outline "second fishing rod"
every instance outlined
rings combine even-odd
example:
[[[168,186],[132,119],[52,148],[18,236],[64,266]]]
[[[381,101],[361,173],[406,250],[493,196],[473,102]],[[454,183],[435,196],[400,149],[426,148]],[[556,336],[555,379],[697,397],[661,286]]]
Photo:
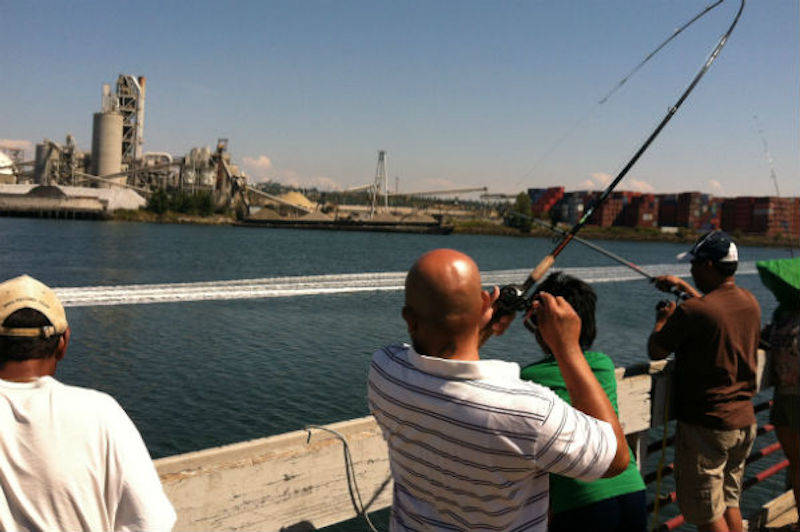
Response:
[[[600,246],[579,237],[573,235],[573,240],[625,266],[646,278],[652,283],[656,283],[657,277],[651,274],[639,266],[623,257],[612,252]],[[565,235],[566,231],[537,219],[531,219],[532,222],[550,230],[557,234]],[[681,301],[691,298],[692,296],[672,285],[668,291]]]

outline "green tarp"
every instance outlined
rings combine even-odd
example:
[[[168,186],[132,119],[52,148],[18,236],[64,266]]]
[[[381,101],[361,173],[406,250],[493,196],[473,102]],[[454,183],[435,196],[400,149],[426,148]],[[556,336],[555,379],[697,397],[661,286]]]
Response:
[[[793,308],[800,307],[800,257],[788,259],[779,259],[756,262],[757,269],[762,282],[775,296],[780,303]]]

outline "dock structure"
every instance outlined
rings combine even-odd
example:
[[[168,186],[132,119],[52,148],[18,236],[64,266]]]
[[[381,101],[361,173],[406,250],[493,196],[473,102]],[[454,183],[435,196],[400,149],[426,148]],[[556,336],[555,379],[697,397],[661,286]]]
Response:
[[[145,206],[145,200],[134,191],[119,187],[109,188],[97,188],[70,186],[15,184],[0,184],[0,216],[28,216],[33,217],[83,219],[106,218],[113,210],[124,209],[134,210]]]
[[[386,444],[372,415],[323,426],[159,459],[155,463],[166,492],[178,513],[177,530],[314,530],[356,517],[363,511],[370,512],[390,507],[393,489]],[[627,368],[617,368],[618,402],[620,420],[641,471],[648,453],[661,452],[662,441],[648,441],[649,429],[662,426],[669,413],[668,404],[673,362],[659,361]],[[764,505],[758,513],[750,518],[751,530],[770,530],[797,518],[792,492],[787,492]],[[758,380],[760,390],[771,386],[765,353],[759,351]],[[789,463],[785,459],[744,482],[748,487],[785,468]],[[779,444],[759,445],[758,439],[748,463],[780,450]],[[671,530],[683,524],[683,518],[679,515],[661,523],[659,530]],[[664,506],[676,500],[673,492],[658,496],[660,505]],[[770,424],[759,428],[759,436],[775,430]],[[655,481],[655,472],[642,472],[646,482]],[[671,464],[662,468],[663,477],[672,474]],[[348,449],[353,467],[348,468]],[[764,402],[757,410],[769,408]]]

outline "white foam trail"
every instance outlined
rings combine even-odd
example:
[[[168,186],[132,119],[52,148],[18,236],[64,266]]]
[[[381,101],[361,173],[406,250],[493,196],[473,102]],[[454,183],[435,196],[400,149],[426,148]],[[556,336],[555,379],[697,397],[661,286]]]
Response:
[[[405,272],[378,272],[368,273],[281,277],[206,282],[74,287],[55,288],[55,292],[66,307],[142,304],[199,301],[251,299],[363,292],[368,291],[398,291],[403,289]],[[641,280],[642,276],[623,266],[554,268],[578,277],[590,283],[619,282],[635,280]],[[518,283],[524,280],[531,270],[525,269],[482,271],[482,278],[485,285]],[[689,266],[684,264],[656,264],[642,267],[653,275],[673,274],[685,277],[689,277]],[[739,264],[738,275],[756,274],[755,262],[744,262]]]

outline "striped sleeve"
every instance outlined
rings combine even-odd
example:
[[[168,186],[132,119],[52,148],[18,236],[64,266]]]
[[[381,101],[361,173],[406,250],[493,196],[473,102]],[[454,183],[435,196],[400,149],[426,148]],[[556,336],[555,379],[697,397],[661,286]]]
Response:
[[[574,408],[553,394],[553,408],[540,427],[538,436],[534,447],[535,459],[539,468],[555,474],[587,481],[594,480],[601,477],[607,470],[616,453],[617,444],[614,432],[610,424],[592,417]]]

